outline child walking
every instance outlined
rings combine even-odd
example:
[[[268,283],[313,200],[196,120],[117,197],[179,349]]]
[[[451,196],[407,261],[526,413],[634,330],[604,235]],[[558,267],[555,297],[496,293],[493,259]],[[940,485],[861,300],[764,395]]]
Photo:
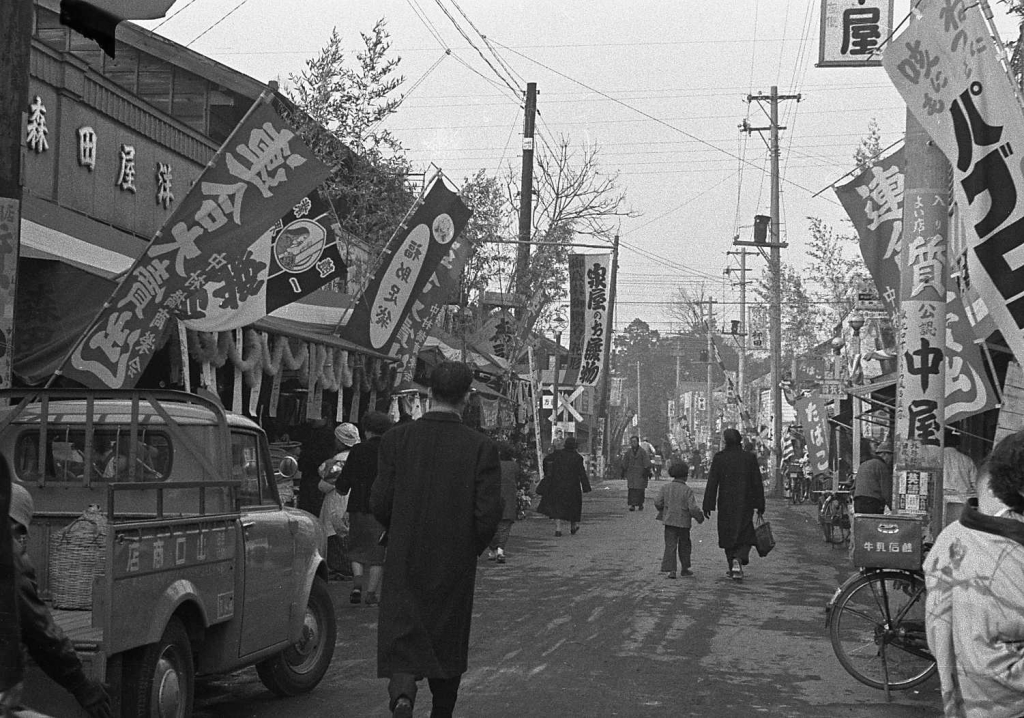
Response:
[[[704,519],[703,511],[698,507],[692,488],[687,485],[688,467],[683,460],[676,458],[670,462],[668,473],[673,480],[662,487],[654,505],[659,511],[658,518],[663,521],[665,545],[661,571],[668,572],[667,578],[676,579],[677,554],[681,569],[679,574],[683,576],[692,576],[691,565],[691,545],[690,531],[693,518],[700,524]]]

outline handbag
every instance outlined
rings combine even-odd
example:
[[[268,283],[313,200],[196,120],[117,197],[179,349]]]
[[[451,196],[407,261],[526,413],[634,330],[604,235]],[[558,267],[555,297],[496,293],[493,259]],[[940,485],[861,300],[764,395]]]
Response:
[[[542,497],[547,490],[549,485],[549,481],[548,477],[544,477],[537,485],[534,490],[535,493]]]
[[[759,514],[755,528],[755,545],[757,552],[760,557],[766,557],[775,546],[776,543],[771,530],[770,522],[766,521]]]

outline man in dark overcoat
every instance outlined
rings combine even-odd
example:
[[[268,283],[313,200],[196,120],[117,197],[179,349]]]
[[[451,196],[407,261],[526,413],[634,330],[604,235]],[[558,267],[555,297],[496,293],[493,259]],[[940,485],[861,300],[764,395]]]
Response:
[[[461,415],[468,402],[473,373],[464,363],[444,361],[435,368],[430,377],[431,409],[417,421],[392,428],[381,439],[378,477],[371,491],[371,509],[388,533],[378,629],[378,676],[389,678],[390,708],[394,716],[411,717],[419,678],[428,678],[433,703],[432,717],[452,716],[462,675],[466,671],[477,559],[490,543],[502,515],[500,462],[497,447],[490,439],[462,424]]]
[[[623,452],[620,462],[621,477],[627,481],[627,502],[630,511],[643,510],[646,490],[650,473],[651,459],[649,455],[642,447],[638,436],[630,436],[630,447]]]
[[[718,510],[717,526],[720,548],[724,549],[729,567],[727,575],[735,580],[743,579],[743,565],[749,564],[749,550],[756,542],[753,523],[754,510],[761,516],[765,511],[764,487],[759,466],[755,455],[743,450],[741,436],[736,429],[726,429],[723,433],[724,448],[713,456],[703,502],[704,517],[710,518],[711,512]]]

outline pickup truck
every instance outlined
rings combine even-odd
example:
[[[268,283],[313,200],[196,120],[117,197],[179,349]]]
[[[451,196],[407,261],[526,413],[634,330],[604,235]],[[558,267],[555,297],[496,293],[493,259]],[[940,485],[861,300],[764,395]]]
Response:
[[[37,570],[44,599],[53,600],[53,615],[75,646],[89,674],[108,685],[116,715],[151,718],[187,718],[192,712],[196,676],[229,672],[253,664],[266,688],[284,697],[315,689],[330,665],[336,641],[335,612],[327,589],[326,536],[318,521],[308,513],[281,504],[267,438],[258,425],[245,417],[229,414],[214,400],[182,392],[49,389],[0,391],[0,459],[7,462],[14,478],[28,487],[36,505],[27,548]],[[95,546],[97,572],[76,578],[82,605],[68,607],[66,584],[75,573],[65,565],[70,554],[58,533],[90,509],[106,518],[106,537]],[[36,669],[26,682],[27,704],[54,715],[76,715],[74,700]]]

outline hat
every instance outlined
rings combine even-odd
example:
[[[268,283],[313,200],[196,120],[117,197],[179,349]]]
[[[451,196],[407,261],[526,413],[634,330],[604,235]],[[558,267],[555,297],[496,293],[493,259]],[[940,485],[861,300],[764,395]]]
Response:
[[[879,444],[876,448],[875,451],[876,454],[881,453],[893,453],[893,444],[891,440],[887,439]]]
[[[335,438],[340,443],[350,447],[358,444],[360,440],[358,428],[352,423],[345,422],[337,426],[334,431]]]
[[[25,487],[17,483],[12,483],[12,489],[9,510],[9,518],[18,523],[27,529],[30,525],[34,511],[34,506],[32,496]]]

